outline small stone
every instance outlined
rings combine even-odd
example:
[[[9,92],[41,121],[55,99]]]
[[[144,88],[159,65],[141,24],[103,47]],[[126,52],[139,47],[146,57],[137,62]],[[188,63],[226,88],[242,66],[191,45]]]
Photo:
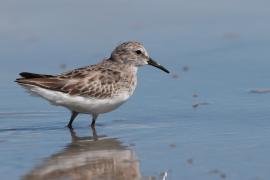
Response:
[[[193,158],[192,160],[191,158],[187,160],[188,165],[189,164],[193,164]]]
[[[169,145],[171,148],[176,148],[176,144],[173,144],[173,143]]]

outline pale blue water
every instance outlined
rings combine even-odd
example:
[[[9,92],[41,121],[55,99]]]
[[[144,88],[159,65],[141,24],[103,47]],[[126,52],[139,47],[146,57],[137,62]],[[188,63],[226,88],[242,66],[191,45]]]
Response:
[[[40,2],[32,0],[26,1],[17,1],[0,2],[0,117],[0,173],[2,179],[19,179],[56,157],[70,151],[80,156],[80,151],[94,153],[90,146],[100,153],[116,151],[120,155],[129,151],[137,161],[139,174],[145,178],[155,177],[160,179],[164,171],[168,173],[168,179],[243,179],[254,180],[269,179],[270,159],[269,155],[270,149],[270,94],[249,93],[252,89],[269,88],[270,66],[270,23],[270,2],[262,0],[256,1],[215,1],[211,0],[201,1],[136,1],[132,2],[120,0],[112,2],[104,1],[48,1]],[[97,134],[117,145],[106,147],[107,141],[98,140],[99,144],[92,143],[80,149],[71,149],[74,145],[69,130],[65,127],[70,115],[68,111],[60,107],[53,107],[40,98],[31,97],[21,88],[13,82],[21,71],[28,71],[44,73],[58,73],[64,71],[60,64],[66,64],[66,70],[94,63],[107,56],[118,43],[127,40],[137,40],[143,42],[152,57],[171,71],[170,75],[151,67],[140,68],[138,86],[133,97],[129,101],[116,111],[100,116],[98,121]],[[77,136],[84,139],[79,142],[92,142],[92,133],[89,127],[90,117],[83,115],[76,119],[74,126]],[[207,104],[194,108],[197,103]],[[187,66],[188,72],[182,69]],[[195,93],[199,97],[192,97]]]

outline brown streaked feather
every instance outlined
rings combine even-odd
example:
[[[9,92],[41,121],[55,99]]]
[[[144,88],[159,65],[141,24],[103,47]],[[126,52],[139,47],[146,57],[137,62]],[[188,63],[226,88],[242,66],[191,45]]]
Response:
[[[90,73],[87,69],[83,69],[88,73],[80,72],[78,76],[78,74],[73,72],[71,77],[69,77],[73,79],[73,83],[68,83],[63,87],[61,89],[62,91],[67,92],[71,95],[78,95],[86,97],[90,97],[102,99],[106,98],[111,97],[116,93],[117,89],[117,88],[114,87],[118,85],[116,84],[112,84],[119,82],[121,78],[121,73],[110,69],[107,69],[99,67],[100,68],[96,68]],[[79,75],[79,79],[81,80],[76,81],[76,79]]]
[[[22,74],[24,77],[16,80],[17,83],[25,85],[31,85],[36,86],[47,89],[67,93],[73,96],[78,96],[76,95],[87,97],[97,98],[102,99],[111,97],[116,94],[119,90],[119,83],[125,83],[130,79],[125,75],[124,75],[119,71],[113,70],[111,65],[109,69],[105,62],[103,67],[101,63],[99,66],[89,66],[82,68],[76,69],[72,71],[54,76],[50,75],[42,75],[30,73],[26,75]]]
[[[21,78],[16,80],[17,83],[24,85],[29,85],[36,86],[47,89],[52,90],[64,92],[65,91],[61,91],[62,86],[65,84],[65,81],[55,78],[48,78],[44,77],[42,78]]]

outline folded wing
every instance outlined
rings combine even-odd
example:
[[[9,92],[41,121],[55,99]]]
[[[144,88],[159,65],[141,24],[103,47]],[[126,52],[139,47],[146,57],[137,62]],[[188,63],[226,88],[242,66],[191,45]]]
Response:
[[[66,73],[54,76],[52,75],[37,74],[25,72],[19,74],[23,77],[18,79],[17,78],[16,82],[22,85],[27,86],[35,86],[55,91],[66,93],[73,96],[80,96],[96,98],[102,99],[107,98],[113,96],[115,92],[119,90],[117,87],[117,83],[119,82],[121,77],[121,73],[117,71],[112,70],[103,68],[95,69],[95,71],[90,71],[92,70],[86,68],[84,71],[80,70],[75,70],[71,72]]]

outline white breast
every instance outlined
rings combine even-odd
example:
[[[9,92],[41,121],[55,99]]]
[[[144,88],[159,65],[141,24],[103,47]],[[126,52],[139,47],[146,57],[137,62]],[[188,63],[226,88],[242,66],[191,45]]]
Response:
[[[72,111],[89,114],[99,114],[109,112],[115,109],[125,102],[132,95],[128,92],[123,92],[116,96],[112,98],[102,99],[97,99],[84,97],[76,96],[71,96],[68,94],[63,93],[58,91],[54,91],[34,86],[28,86],[24,86],[33,93],[38,95],[52,103],[52,104],[66,107]]]

